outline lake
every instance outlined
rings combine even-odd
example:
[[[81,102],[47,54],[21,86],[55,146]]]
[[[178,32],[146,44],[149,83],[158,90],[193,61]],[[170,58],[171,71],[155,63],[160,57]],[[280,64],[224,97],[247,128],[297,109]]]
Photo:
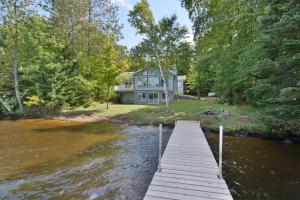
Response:
[[[121,126],[116,124],[99,122],[91,123],[86,123],[67,121],[34,119],[12,121],[8,120],[0,121],[0,199],[117,199],[137,200],[142,199],[157,167],[158,141],[158,128],[142,126]],[[282,145],[276,141],[247,137],[236,137],[226,136],[224,140],[224,176],[235,199],[297,199],[300,194],[300,152],[299,144]],[[206,134],[210,145],[216,156],[218,148],[217,144],[218,136],[214,134]],[[172,131],[170,128],[164,128],[163,134],[165,146]]]
[[[223,171],[225,180],[229,186],[231,193],[235,199],[251,199],[282,200],[295,200],[299,199],[300,193],[300,144],[282,144],[278,141],[251,137],[244,137],[226,136],[224,138],[223,155],[224,167]],[[205,134],[216,158],[218,158],[218,135],[214,134]]]

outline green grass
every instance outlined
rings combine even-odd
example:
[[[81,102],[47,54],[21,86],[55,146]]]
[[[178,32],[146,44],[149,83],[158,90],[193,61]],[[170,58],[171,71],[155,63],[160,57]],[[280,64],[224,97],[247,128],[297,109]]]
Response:
[[[91,107],[86,108],[80,107],[70,111],[71,112],[86,112],[97,113],[106,116],[111,117],[119,115],[126,114],[132,112],[149,108],[149,109],[153,108],[157,108],[157,104],[156,106],[147,105],[143,105],[125,104],[109,104],[109,109],[106,108],[106,104],[99,104],[95,103],[90,106]]]
[[[170,106],[172,111],[169,113],[165,112],[165,105],[137,105],[115,104],[110,104],[108,111],[105,104],[95,104],[88,108],[78,108],[70,112],[86,114],[84,113],[100,115],[125,124],[148,125],[156,125],[160,123],[167,125],[173,125],[175,121],[180,119],[195,120],[201,120],[201,127],[209,128],[214,130],[218,129],[220,122],[224,125],[226,131],[232,132],[243,131],[266,134],[268,129],[260,119],[263,116],[267,114],[261,109],[255,108],[248,106],[234,106],[226,104],[219,104],[215,98],[203,98],[200,100],[185,100],[172,102]],[[219,110],[225,109],[231,116],[223,118],[218,115],[205,115],[204,112],[210,109]]]

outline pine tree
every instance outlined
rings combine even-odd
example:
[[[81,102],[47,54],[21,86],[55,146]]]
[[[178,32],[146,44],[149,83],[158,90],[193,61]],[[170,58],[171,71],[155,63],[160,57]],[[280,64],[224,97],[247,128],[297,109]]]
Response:
[[[267,106],[268,110],[278,118],[273,120],[275,120],[275,124],[279,125],[286,132],[295,132],[299,131],[300,107],[300,37],[299,33],[300,31],[300,19],[299,15],[300,11],[300,2],[295,0],[289,1],[277,1],[267,1],[266,12],[260,19],[262,33],[259,42],[261,55],[257,64],[255,71],[257,75],[257,80],[255,85],[249,92],[255,103],[255,104]]]

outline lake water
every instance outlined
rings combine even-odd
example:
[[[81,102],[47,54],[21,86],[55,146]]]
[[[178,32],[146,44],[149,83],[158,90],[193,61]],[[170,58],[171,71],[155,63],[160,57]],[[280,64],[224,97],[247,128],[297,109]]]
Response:
[[[158,128],[152,127],[118,126],[114,124],[104,123],[84,123],[50,120],[19,120],[17,121],[0,121],[0,199],[114,199],[142,199],[156,169],[157,164],[158,144]],[[171,134],[171,129],[164,129],[164,145]]]
[[[224,141],[223,156],[224,178],[229,186],[234,199],[247,200],[257,199],[272,200],[296,200],[300,199],[300,144],[282,144],[277,141],[250,137],[243,137],[225,136]],[[214,134],[205,134],[216,158],[218,158],[218,135]]]
[[[137,200],[142,199],[157,167],[158,141],[158,127],[120,126],[108,123],[86,123],[52,120],[20,120],[12,121],[2,120],[0,124],[0,199],[117,199]],[[231,137],[226,136],[224,146],[224,176],[235,199],[299,199],[300,193],[300,144],[288,145],[279,144],[275,141],[253,138]],[[217,136],[213,134],[207,134],[208,140],[214,152],[217,152]],[[165,128],[164,133],[164,147],[170,135],[172,129]]]

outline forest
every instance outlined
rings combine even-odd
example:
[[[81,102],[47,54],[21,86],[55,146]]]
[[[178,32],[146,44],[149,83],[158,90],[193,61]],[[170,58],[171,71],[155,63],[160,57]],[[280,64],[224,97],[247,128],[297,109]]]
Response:
[[[300,17],[300,2],[296,0],[252,0],[226,1],[182,0],[182,6],[187,9],[190,17],[194,24],[195,41],[196,45],[194,50],[193,63],[190,69],[188,83],[190,89],[201,95],[205,95],[210,91],[214,91],[224,101],[233,104],[246,104],[265,109],[269,115],[264,119],[266,123],[273,124],[283,131],[290,132],[297,132],[300,127]]]
[[[93,102],[108,102],[114,99],[113,87],[122,72],[135,70],[146,66],[159,67],[163,70],[176,64],[180,75],[186,74],[188,78],[185,88],[187,95],[207,96],[208,92],[215,92],[221,102],[237,105],[248,105],[264,109],[269,114],[264,119],[266,123],[274,124],[284,132],[297,132],[300,128],[300,1],[294,0],[222,0],[218,1],[202,0],[180,0],[182,7],[186,9],[193,24],[194,43],[184,41],[187,29],[178,23],[176,14],[155,21],[147,0],[140,0],[129,13],[129,22],[143,38],[139,44],[131,49],[118,44],[119,39],[126,36],[121,34],[122,26],[118,19],[118,7],[109,0],[43,0],[39,1],[23,0],[0,0],[0,113],[51,112],[62,108],[81,106],[87,107]]]
[[[128,66],[128,60],[125,48],[117,44],[118,39],[122,36],[120,31],[122,27],[118,22],[117,7],[107,0],[74,0],[36,1],[23,0],[9,1],[1,1],[0,42],[0,69],[1,73],[0,86],[0,94],[2,102],[7,105],[8,110],[23,112],[28,112],[33,109],[44,112],[59,109],[63,106],[73,107],[78,106],[87,106],[93,101],[108,101],[112,95],[112,89],[117,76],[121,72],[126,70]]]

